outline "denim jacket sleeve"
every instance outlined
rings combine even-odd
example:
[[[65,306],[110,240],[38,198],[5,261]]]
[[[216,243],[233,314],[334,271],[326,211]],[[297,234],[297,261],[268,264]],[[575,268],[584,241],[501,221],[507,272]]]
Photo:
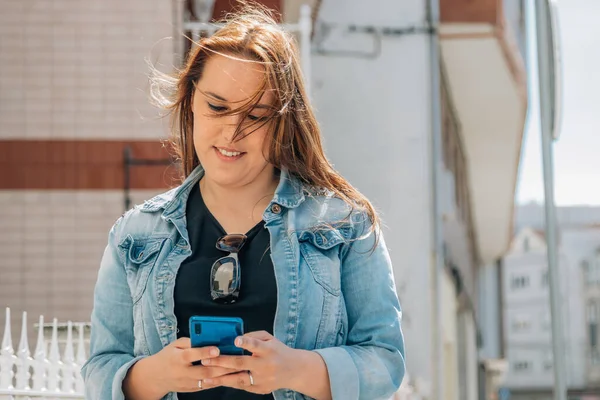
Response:
[[[344,346],[316,350],[323,358],[327,366],[333,399],[355,400],[389,399],[399,387],[405,374],[404,341],[401,329],[401,309],[397,295],[391,261],[381,232],[377,245],[372,252],[375,241],[374,233],[347,244],[347,251],[342,253],[342,291],[346,304],[348,316],[348,337]]]
[[[81,371],[85,384],[85,395],[87,400],[124,400],[124,395],[122,389],[122,383],[130,367],[142,357],[134,357],[133,308],[131,294],[128,285],[124,265],[118,253],[117,242],[117,232],[119,223],[122,217],[112,228],[109,234],[108,244],[103,255],[94,292],[94,304],[91,319],[90,355]]]

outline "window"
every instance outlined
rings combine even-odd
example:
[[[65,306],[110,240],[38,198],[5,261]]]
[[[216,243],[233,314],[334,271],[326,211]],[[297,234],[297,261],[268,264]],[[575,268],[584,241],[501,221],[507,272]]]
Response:
[[[591,263],[589,260],[582,260],[581,265],[582,271],[585,277],[585,280],[588,285],[596,285],[600,284],[600,249],[598,249],[595,254],[594,258]]]
[[[528,331],[531,327],[531,321],[528,317],[523,315],[518,315],[520,316],[515,316],[512,322],[513,331],[516,332],[523,332]]]
[[[592,354],[598,351],[598,344],[599,340],[598,333],[598,322],[600,318],[599,311],[600,313],[600,304],[596,301],[590,301],[587,306],[587,311],[588,341],[589,348]]]
[[[585,280],[588,285],[592,285],[596,283],[596,278],[598,274],[597,273],[596,268],[593,267],[588,260],[582,260],[581,263],[581,268],[585,278]]]
[[[513,370],[520,373],[527,372],[531,372],[532,366],[532,362],[528,361],[517,361],[513,363]]]
[[[523,276],[513,276],[511,282],[511,288],[514,290],[522,289],[528,287],[529,285],[529,276],[525,276],[521,275]]]
[[[542,330],[547,331],[549,331],[551,328],[551,316],[549,312],[546,312],[543,317],[542,322]]]
[[[586,260],[582,260],[580,264],[582,269],[585,275],[586,274],[587,274],[589,270],[589,262]]]
[[[600,349],[598,348],[594,348],[596,349],[592,349],[590,356],[590,363],[593,365],[600,365]]]
[[[553,357],[552,352],[549,352],[545,357],[543,363],[544,372],[545,371],[551,371],[553,368]]]
[[[599,317],[599,312],[600,308],[598,302],[599,301],[592,301],[588,303],[587,308],[587,321],[596,323],[598,321]]]
[[[530,250],[530,239],[529,237],[525,237],[523,241],[523,251],[525,252],[529,252]]]
[[[549,284],[549,274],[548,270],[546,270],[542,272],[542,285],[543,287],[547,287]]]

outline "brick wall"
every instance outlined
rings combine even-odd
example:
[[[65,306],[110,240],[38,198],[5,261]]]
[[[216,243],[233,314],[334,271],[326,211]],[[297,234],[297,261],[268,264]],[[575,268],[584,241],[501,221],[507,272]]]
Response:
[[[176,59],[173,37],[178,19],[176,1],[122,0],[83,1],[63,0],[4,0],[0,9],[0,222],[0,324],[4,324],[4,307],[11,307],[15,346],[20,330],[21,311],[28,311],[30,327],[42,313],[47,321],[54,317],[64,320],[88,321],[92,306],[93,288],[109,228],[123,212],[122,171],[122,141],[143,142],[141,148],[158,148],[168,129],[167,123],[158,119],[158,111],[149,104],[146,58],[159,63],[160,70],[169,71]],[[131,185],[140,189],[132,192],[133,203],[140,203],[169,185],[163,179],[155,179],[152,185],[141,185],[144,173],[160,175],[156,168],[134,167]],[[98,183],[99,170],[114,172],[109,184]],[[35,346],[35,333],[30,329],[30,345]],[[50,174],[40,179],[31,179],[33,175]],[[146,155],[142,150],[133,153],[139,157]],[[87,152],[83,152],[77,143],[83,144]],[[91,141],[107,143],[93,145]]]
[[[21,312],[28,311],[30,327],[42,313],[47,321],[54,317],[62,321],[88,321],[92,307],[93,289],[102,253],[107,242],[108,231],[117,218],[123,213],[123,192],[114,190],[106,191],[0,191],[0,218],[2,222],[0,233],[0,323],[4,323],[4,306],[12,309],[13,339],[17,340],[20,329]],[[132,193],[133,204],[138,204],[161,190],[139,190]],[[30,343],[35,343],[35,332],[30,331]]]
[[[96,138],[100,139],[131,138],[160,138],[166,131],[166,127],[156,120],[157,112],[149,105],[147,91],[147,69],[145,57],[161,63],[163,70],[169,70],[174,61],[173,40],[168,38],[174,35],[173,1],[127,0],[78,1],[68,0],[6,0],[2,2],[0,16],[0,138]]]

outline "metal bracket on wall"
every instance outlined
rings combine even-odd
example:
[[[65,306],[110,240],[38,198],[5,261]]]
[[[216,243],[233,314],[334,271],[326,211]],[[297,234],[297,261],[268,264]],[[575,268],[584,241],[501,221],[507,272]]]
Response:
[[[313,41],[315,45],[314,49],[317,54],[334,56],[373,59],[377,58],[381,52],[381,42],[383,37],[395,37],[422,34],[430,35],[436,33],[437,29],[432,26],[427,26],[416,25],[404,27],[381,27],[368,25],[364,26],[351,24],[347,25],[327,23],[318,21],[315,25],[314,37]],[[362,34],[371,35],[373,40],[372,51],[336,50],[331,50],[324,48],[323,44],[335,29],[346,34]]]
[[[126,211],[131,208],[130,183],[131,179],[130,174],[131,167],[138,166],[168,166],[173,163],[171,159],[144,159],[134,158],[132,155],[132,151],[130,146],[125,146],[123,151],[124,171],[124,210]]]

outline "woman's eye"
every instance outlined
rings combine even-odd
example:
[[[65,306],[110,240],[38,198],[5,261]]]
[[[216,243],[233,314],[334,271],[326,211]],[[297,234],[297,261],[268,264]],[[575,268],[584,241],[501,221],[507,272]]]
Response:
[[[260,117],[252,115],[248,115],[248,119],[249,119],[253,121],[264,121],[268,118],[266,117]]]
[[[218,112],[222,112],[227,110],[227,107],[221,106],[217,106],[210,103],[208,103],[209,108],[213,111]]]

